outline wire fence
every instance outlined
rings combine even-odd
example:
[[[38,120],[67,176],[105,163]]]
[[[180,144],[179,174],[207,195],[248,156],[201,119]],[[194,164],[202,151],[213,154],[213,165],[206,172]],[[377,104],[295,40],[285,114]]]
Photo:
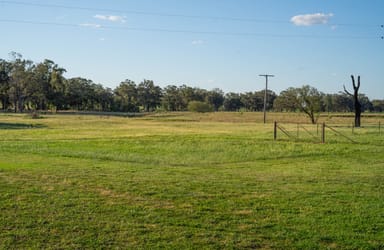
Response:
[[[358,128],[351,124],[350,125],[344,124],[331,124],[323,123],[321,124],[285,123],[274,122],[274,140],[282,140],[303,141],[315,143],[342,142],[358,143],[367,142],[373,138],[376,140],[382,140],[384,135],[384,123],[380,122],[376,123],[365,124]]]

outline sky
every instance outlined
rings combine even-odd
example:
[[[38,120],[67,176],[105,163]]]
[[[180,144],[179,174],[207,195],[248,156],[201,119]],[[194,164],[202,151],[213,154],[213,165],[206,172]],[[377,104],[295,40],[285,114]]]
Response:
[[[269,81],[268,88],[278,93],[290,87],[312,86],[325,93],[337,93],[343,90],[343,84],[352,92],[351,74],[361,76],[361,91],[371,99],[384,99],[383,61],[384,57],[384,0],[378,0],[109,0],[36,0],[0,1],[0,26],[1,34],[0,59],[11,60],[10,52],[17,52],[36,63],[48,58],[67,70],[65,77],[83,77],[113,89],[126,79],[140,83],[143,79],[152,80],[161,87],[184,84],[209,90],[219,88],[226,92],[237,92],[259,91],[265,89],[265,78],[258,76],[264,74],[274,75]]]

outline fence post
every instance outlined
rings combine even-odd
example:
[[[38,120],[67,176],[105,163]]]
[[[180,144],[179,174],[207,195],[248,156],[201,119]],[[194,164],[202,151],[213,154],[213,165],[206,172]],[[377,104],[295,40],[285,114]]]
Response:
[[[274,140],[277,140],[277,123],[275,120],[274,125]]]
[[[322,125],[322,142],[324,145],[325,141],[325,128],[326,126],[324,122]]]
[[[381,136],[381,122],[379,120],[379,133]]]

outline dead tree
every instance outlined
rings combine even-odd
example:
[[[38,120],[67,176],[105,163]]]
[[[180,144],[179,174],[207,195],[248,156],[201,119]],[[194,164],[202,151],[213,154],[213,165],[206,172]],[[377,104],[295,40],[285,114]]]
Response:
[[[355,127],[360,127],[361,125],[361,104],[359,100],[358,92],[360,87],[360,76],[358,76],[358,82],[356,86],[355,81],[355,79],[353,75],[351,75],[354,92],[353,94],[348,91],[347,90],[344,84],[344,87],[343,85],[345,93],[353,97],[354,108],[355,112]]]

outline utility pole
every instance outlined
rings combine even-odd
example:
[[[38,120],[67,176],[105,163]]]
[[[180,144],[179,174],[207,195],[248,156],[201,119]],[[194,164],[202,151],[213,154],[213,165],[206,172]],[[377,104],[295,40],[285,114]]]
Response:
[[[267,98],[268,82],[268,78],[270,77],[274,77],[274,75],[270,75],[266,74],[264,75],[260,75],[258,76],[265,77],[266,81],[266,86],[264,96],[264,125],[266,122],[266,112]]]

